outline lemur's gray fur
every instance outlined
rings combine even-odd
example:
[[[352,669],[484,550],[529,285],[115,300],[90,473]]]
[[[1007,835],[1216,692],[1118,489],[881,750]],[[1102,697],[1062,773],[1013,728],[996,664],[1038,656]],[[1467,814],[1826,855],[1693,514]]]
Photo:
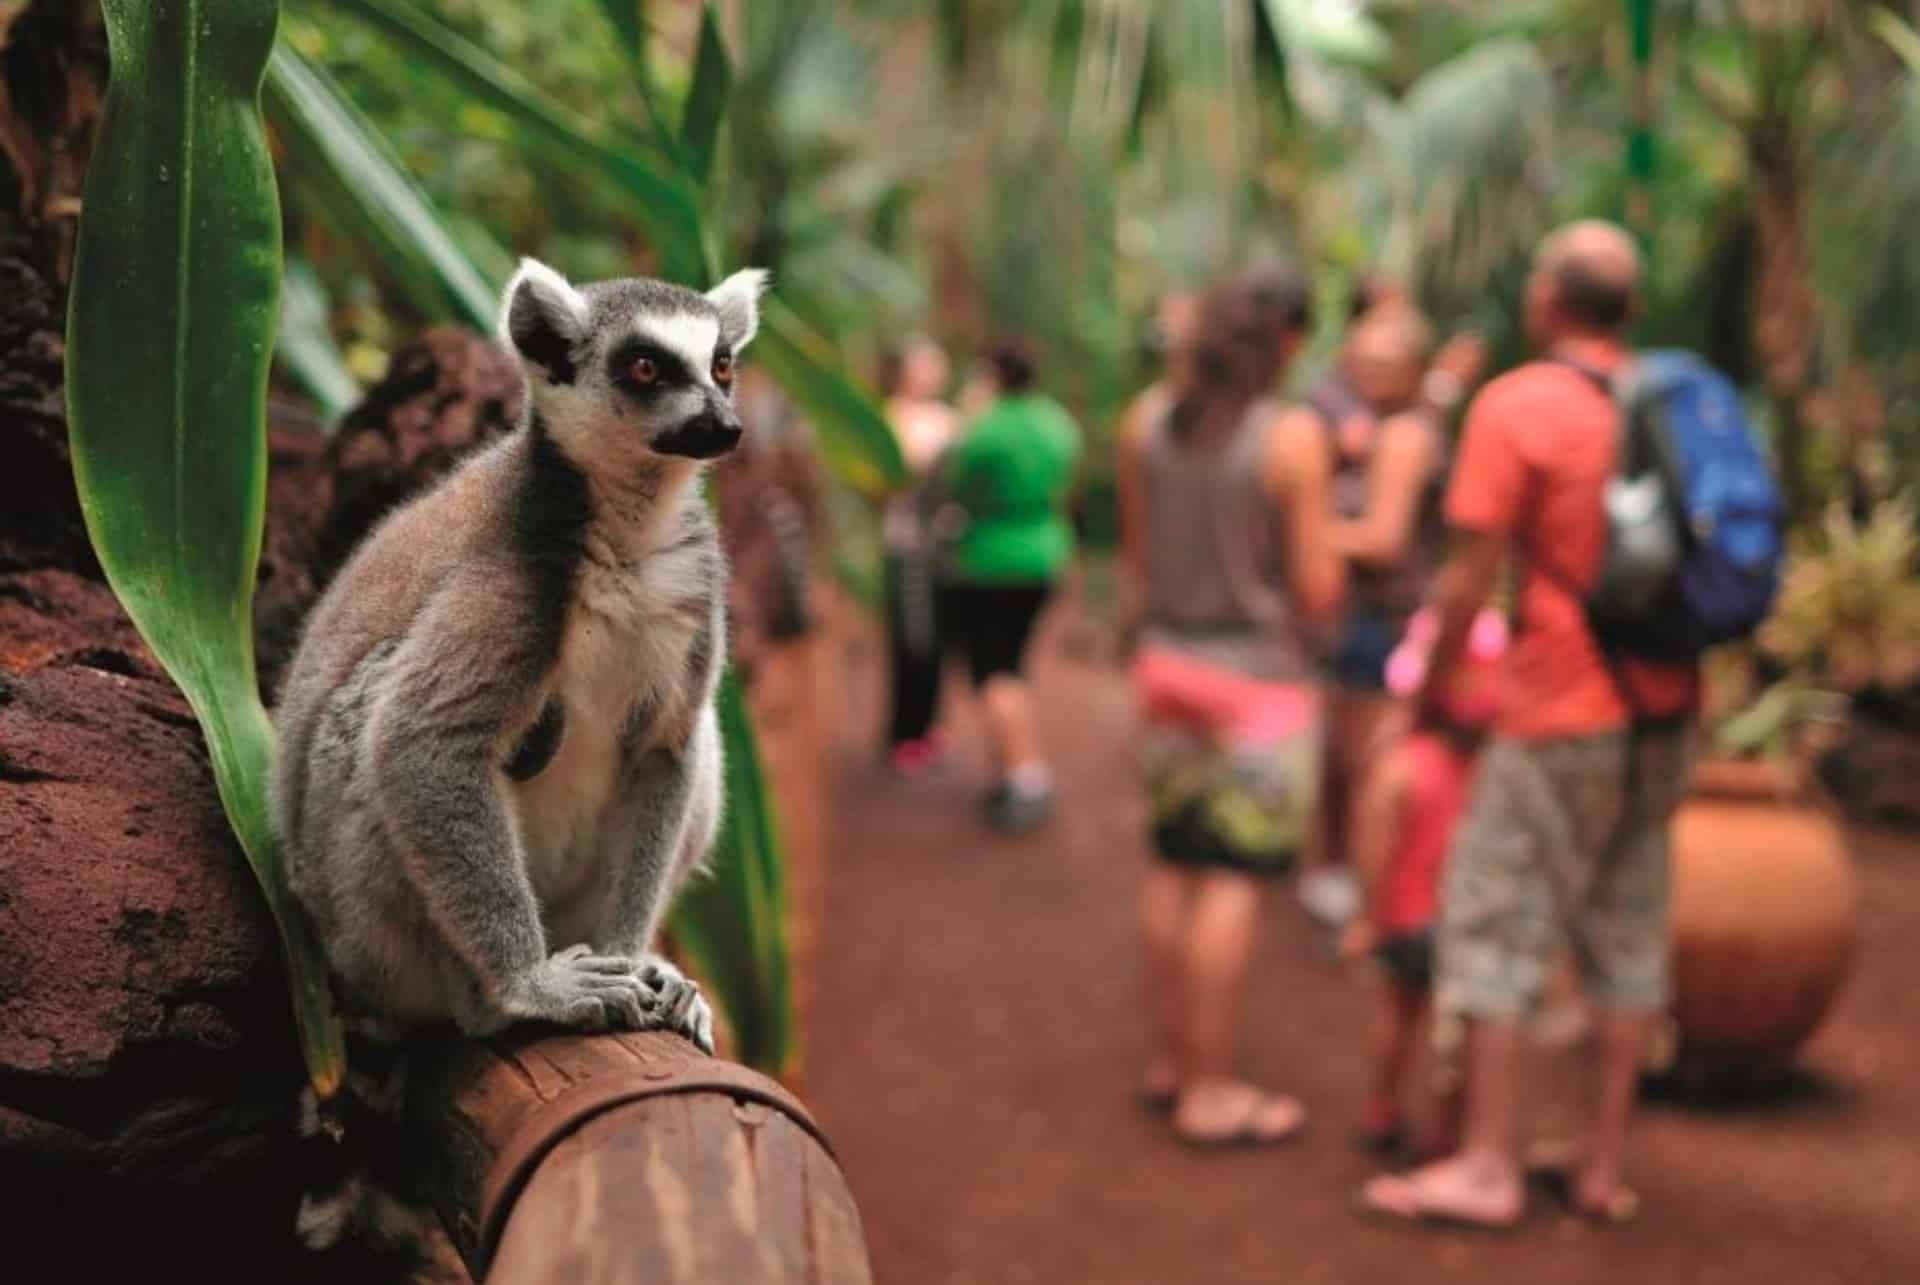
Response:
[[[697,481],[702,462],[731,449],[741,434],[731,395],[731,360],[754,335],[765,273],[745,269],[706,294],[643,278],[573,287],[547,266],[525,259],[504,293],[500,339],[521,361],[529,388],[522,426],[381,523],[345,566],[312,613],[279,700],[274,800],[292,885],[326,950],[345,1009],[394,1028],[448,1019],[473,1035],[536,1019],[588,1030],[674,1028],[711,1050],[711,1012],[693,985],[650,948],[664,909],[714,841],[722,805],[722,760],[713,700],[724,653],[725,561]]]

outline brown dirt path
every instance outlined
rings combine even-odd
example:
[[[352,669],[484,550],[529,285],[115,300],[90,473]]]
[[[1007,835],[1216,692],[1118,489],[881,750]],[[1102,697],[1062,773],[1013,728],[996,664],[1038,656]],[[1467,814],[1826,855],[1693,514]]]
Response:
[[[1506,1239],[1372,1227],[1350,1213],[1350,1192],[1372,1170],[1346,1139],[1358,1098],[1366,1017],[1364,980],[1325,960],[1290,895],[1278,899],[1250,998],[1245,1068],[1256,1078],[1301,1093],[1316,1114],[1312,1133],[1293,1149],[1212,1156],[1186,1153],[1130,1102],[1141,1046],[1132,911],[1143,855],[1140,809],[1127,756],[1130,715],[1117,674],[1063,655],[1058,621],[1043,639],[1039,686],[1046,733],[1059,758],[1064,808],[1048,831],[1016,842],[987,835],[971,810],[978,769],[967,718],[957,720],[963,759],[945,779],[897,784],[875,762],[879,694],[873,636],[854,632],[840,692],[839,820],[828,844],[806,1037],[808,1098],[835,1141],[863,1212],[878,1280],[895,1285],[1032,1282],[1359,1285],[1446,1280],[1601,1285],[1920,1285],[1920,952],[1920,844],[1883,835],[1857,835],[1865,907],[1858,967],[1840,1004],[1807,1052],[1810,1085],[1787,1101],[1743,1109],[1649,1108],[1637,1141],[1637,1181],[1649,1208],[1631,1229],[1595,1230],[1537,1202],[1521,1235]]]

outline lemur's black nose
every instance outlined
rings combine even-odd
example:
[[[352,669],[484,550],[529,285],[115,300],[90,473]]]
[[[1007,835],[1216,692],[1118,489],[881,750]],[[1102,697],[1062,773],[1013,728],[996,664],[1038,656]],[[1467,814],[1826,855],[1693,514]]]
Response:
[[[703,460],[726,454],[736,447],[742,435],[742,427],[737,417],[730,412],[709,409],[656,436],[651,445],[657,453]]]

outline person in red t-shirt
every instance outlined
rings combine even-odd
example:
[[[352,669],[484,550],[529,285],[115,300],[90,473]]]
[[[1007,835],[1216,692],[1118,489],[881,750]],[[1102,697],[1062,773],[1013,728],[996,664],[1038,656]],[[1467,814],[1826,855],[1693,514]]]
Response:
[[[1447,865],[1438,932],[1437,1013],[1468,1025],[1466,1121],[1460,1152],[1406,1176],[1375,1179],[1361,1195],[1368,1210],[1410,1218],[1507,1227],[1522,1215],[1524,1196],[1515,1081],[1519,1034],[1564,947],[1572,946],[1588,993],[1601,1011],[1601,1085],[1584,1158],[1567,1178],[1574,1208],[1596,1218],[1623,1219],[1638,1203],[1623,1181],[1624,1146],[1642,1054],[1653,1020],[1668,1000],[1667,824],[1683,785],[1699,680],[1694,666],[1612,664],[1594,642],[1579,596],[1599,574],[1607,533],[1603,494],[1615,460],[1619,416],[1599,381],[1627,361],[1624,335],[1634,310],[1641,265],[1630,237],[1613,225],[1588,220],[1553,233],[1541,247],[1525,294],[1529,338],[1547,359],[1524,365],[1487,385],[1469,408],[1445,505],[1456,548],[1434,591],[1441,624],[1421,701],[1431,701],[1460,655],[1468,628],[1511,554],[1521,577],[1515,641],[1506,658],[1502,710]]]
[[[1479,752],[1497,708],[1498,663],[1507,642],[1507,621],[1498,611],[1485,610],[1473,626],[1468,663],[1454,666],[1445,692],[1369,774],[1356,809],[1352,860],[1366,890],[1365,911],[1347,924],[1341,945],[1347,959],[1376,956],[1383,979],[1370,1091],[1361,1127],[1361,1142],[1370,1150],[1391,1155],[1410,1146],[1423,1157],[1450,1146],[1457,1132],[1460,1098],[1455,1068],[1435,1067],[1427,1078],[1434,1088],[1417,1144],[1402,1106],[1403,1089],[1415,1061],[1416,1037],[1430,1009],[1433,974],[1433,930],[1445,860],[1457,823],[1464,812]],[[1436,623],[1430,610],[1412,618],[1405,638],[1385,663],[1384,682],[1394,697],[1410,697],[1418,689]]]

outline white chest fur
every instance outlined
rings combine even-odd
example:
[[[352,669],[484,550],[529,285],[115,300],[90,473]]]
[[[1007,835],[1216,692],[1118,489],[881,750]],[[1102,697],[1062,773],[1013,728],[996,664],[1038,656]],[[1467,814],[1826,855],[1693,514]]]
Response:
[[[687,660],[698,622],[685,605],[708,588],[698,581],[703,558],[699,550],[670,548],[635,558],[594,557],[583,563],[547,698],[563,705],[564,724],[554,757],[534,778],[513,787],[517,819],[534,891],[548,912],[572,914],[605,898],[617,857],[630,853],[642,821],[623,806],[629,753],[648,744],[644,726],[635,738],[635,712],[658,714],[696,695],[687,691]]]

